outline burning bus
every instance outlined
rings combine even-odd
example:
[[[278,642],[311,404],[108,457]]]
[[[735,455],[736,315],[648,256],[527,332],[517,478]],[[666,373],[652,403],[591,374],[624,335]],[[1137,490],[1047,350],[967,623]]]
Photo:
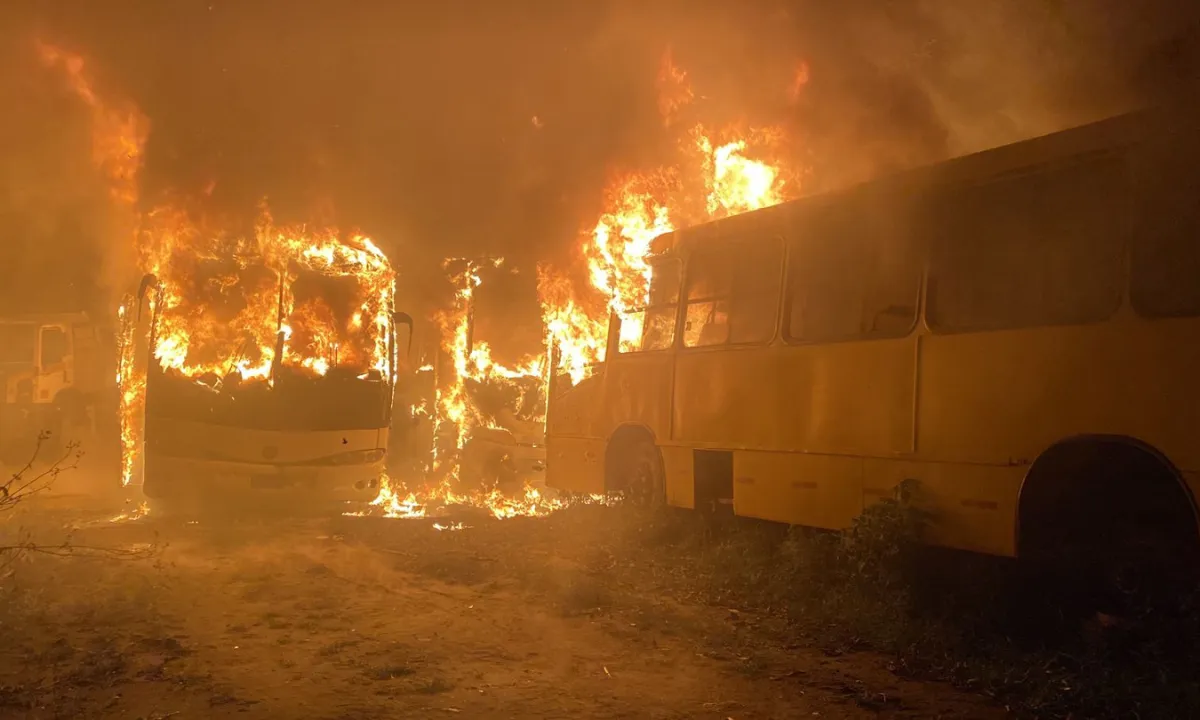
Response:
[[[145,236],[142,283],[122,308],[121,387],[125,482],[140,482],[147,498],[192,508],[208,505],[216,498],[237,498],[240,503],[292,500],[310,502],[369,501],[378,494],[386,457],[395,388],[411,335],[412,317],[394,311],[394,273],[385,255],[368,238],[261,223],[251,240],[206,233],[175,217]],[[406,326],[409,333],[398,339],[396,325]]]
[[[494,272],[505,264],[502,258],[448,259],[443,265],[456,292],[453,307],[438,313],[430,327],[424,329],[427,338],[422,343],[422,365],[417,374],[412,400],[413,420],[427,431],[425,448],[415,448],[415,455],[427,457],[432,450],[431,472],[439,480],[451,476],[466,485],[520,492],[526,485],[540,485],[545,457],[544,432],[545,400],[544,357],[530,354],[511,367],[496,360],[487,337],[500,332],[529,344],[507,314],[508,306],[496,296],[480,302],[476,292],[484,285],[484,274],[490,275],[488,286],[503,287],[502,279],[516,275],[516,271]],[[533,332],[534,344],[540,344],[540,331]]]

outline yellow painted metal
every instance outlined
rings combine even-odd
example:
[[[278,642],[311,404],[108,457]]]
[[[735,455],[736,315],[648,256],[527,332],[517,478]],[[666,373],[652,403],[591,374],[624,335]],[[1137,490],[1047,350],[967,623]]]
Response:
[[[702,448],[732,452],[736,514],[822,528],[845,528],[865,506],[891,494],[903,479],[918,480],[918,503],[931,513],[930,541],[943,545],[999,555],[1015,555],[1018,500],[1028,468],[1047,448],[1068,438],[1090,435],[1124,435],[1158,450],[1183,472],[1194,495],[1200,492],[1200,319],[1146,319],[1136,316],[1126,301],[1107,322],[998,331],[935,333],[921,320],[898,338],[802,344],[788,343],[781,328],[768,345],[686,348],[611,356],[599,375],[551,400],[548,477],[555,487],[596,493],[604,487],[603,458],[609,437],[621,425],[639,425],[653,434],[663,454],[668,503],[682,507],[694,506],[693,452]],[[928,168],[838,196],[807,200],[673,235],[673,251],[687,256],[690,242],[723,242],[723,238],[774,237],[811,227],[812,213],[854,201],[857,193],[889,194],[893,202],[1008,173],[1035,163],[1050,163],[1127,141],[1131,119],[1119,119]]]
[[[546,481],[549,486],[581,493],[598,494],[605,492],[604,465],[605,440],[598,438],[583,438],[551,436],[547,438],[547,456]]]

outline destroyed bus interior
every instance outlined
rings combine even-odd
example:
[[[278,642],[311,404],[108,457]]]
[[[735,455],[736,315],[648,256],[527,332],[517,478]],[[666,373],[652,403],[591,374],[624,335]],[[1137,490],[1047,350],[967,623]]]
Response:
[[[298,232],[261,230],[254,244],[219,237],[169,257],[161,275],[146,274],[136,297],[137,311],[127,316],[122,355],[123,399],[124,468],[129,481],[140,479],[145,496],[179,506],[186,513],[217,507],[219,497],[236,497],[245,508],[279,500],[276,490],[324,506],[326,502],[367,501],[378,492],[386,459],[399,355],[409,351],[407,340],[398,345],[395,324],[412,327],[410,317],[393,309],[394,276],[385,256],[365,238],[309,237]]]
[[[369,352],[377,340],[354,319],[361,290],[353,277],[323,275],[314,271],[294,270],[290,289],[294,307],[289,317],[279,319],[275,347],[265,348],[248,332],[234,345],[215,344],[189,347],[189,361],[207,364],[213,369],[194,377],[151,362],[147,379],[148,387],[146,412],[148,416],[265,430],[349,430],[387,427],[391,421],[395,341],[393,328],[386,331],[390,356],[385,368],[371,366]],[[227,292],[205,306],[218,318],[230,322],[247,309],[244,297],[233,302]],[[243,367],[263,368],[261,376],[244,377]]]

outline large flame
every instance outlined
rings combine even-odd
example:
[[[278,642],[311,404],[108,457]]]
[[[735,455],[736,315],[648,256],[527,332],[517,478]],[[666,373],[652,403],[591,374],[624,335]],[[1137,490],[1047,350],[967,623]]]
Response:
[[[168,204],[138,215],[138,177],[148,124],[139,111],[114,109],[98,95],[80,57],[48,45],[38,45],[45,65],[63,70],[70,88],[92,113],[93,159],[108,179],[113,198],[138,216],[135,236],[137,273],[153,275],[157,283],[145,288],[157,323],[151,332],[153,361],[165,372],[217,387],[232,375],[243,381],[269,382],[274,367],[287,367],[312,375],[323,375],[338,366],[358,373],[390,373],[389,342],[393,308],[394,274],[387,258],[368,237],[343,234],[335,229],[275,225],[264,206],[253,235],[242,235],[196,222],[179,204]],[[119,330],[118,386],[120,390],[122,480],[127,485],[133,477],[140,445],[148,360],[139,356],[142,296],[127,295],[118,312]]]
[[[152,360],[165,372],[218,388],[233,375],[244,381],[270,382],[273,370],[286,367],[316,377],[340,367],[364,376],[372,370],[387,378],[395,275],[387,258],[367,236],[341,234],[333,228],[277,227],[265,210],[252,238],[228,235],[195,225],[178,208],[161,207],[144,217],[140,247],[141,270],[157,278],[150,299],[156,322],[153,332]],[[121,390],[122,482],[131,482],[140,448],[147,370],[138,357],[137,321],[130,309],[142,303],[130,296],[120,310],[122,327],[118,382]],[[334,305],[325,296],[338,282],[346,297]],[[305,281],[317,284],[302,295]]]
[[[585,378],[594,364],[604,359],[609,314],[622,318],[619,346],[626,349],[639,341],[642,333],[640,310],[648,300],[652,269],[648,260],[654,238],[680,227],[771,206],[797,194],[798,188],[784,181],[792,174],[777,157],[782,133],[772,128],[742,131],[733,127],[715,133],[698,122],[678,135],[680,158],[677,166],[617,177],[606,193],[604,209],[582,245],[581,258],[592,292],[581,293],[569,275],[543,265],[538,268],[538,285],[548,349],[557,350],[557,368],[550,368],[545,355],[528,359],[515,369],[495,364],[487,344],[470,341],[470,305],[481,282],[480,263],[453,261],[446,266],[460,268],[451,274],[457,290],[455,307],[440,316],[445,348],[453,360],[454,373],[449,383],[440,384],[435,410],[436,437],[451,428],[459,451],[473,429],[490,425],[472,402],[468,381],[501,383],[522,377],[549,377],[550,371],[565,372],[574,384]],[[562,502],[528,486],[519,497],[506,496],[499,489],[455,490],[453,468],[433,487],[414,492],[389,483],[373,504],[389,517],[421,517],[434,505],[468,504],[487,508],[497,517],[544,514],[562,506]],[[685,74],[667,53],[659,74],[660,108],[666,128],[679,127],[679,115],[695,97]],[[442,461],[435,447],[435,468]]]
[[[592,292],[580,292],[564,272],[548,266],[539,267],[539,291],[549,343],[558,348],[559,356],[554,372],[565,373],[574,384],[586,377],[591,366],[604,360],[609,314],[621,318],[620,348],[628,348],[642,337],[642,316],[636,312],[647,304],[652,270],[648,260],[653,239],[672,230],[774,205],[799,195],[798,175],[780,156],[784,133],[775,127],[745,129],[735,126],[715,131],[698,121],[676,136],[679,158],[676,165],[647,172],[630,172],[614,178],[605,195],[604,209],[580,247]],[[681,114],[695,98],[685,71],[679,69],[669,52],[664,56],[658,79],[661,112],[665,127],[678,129],[682,126]]]
[[[267,380],[274,362],[324,376],[333,366],[386,373],[388,366],[388,339],[393,301],[394,275],[387,258],[367,236],[341,234],[334,228],[276,227],[265,208],[253,238],[228,235],[197,226],[175,207],[162,207],[150,213],[143,224],[140,247],[142,270],[158,278],[154,357],[162,369],[197,379],[207,375],[222,378],[236,372],[244,380]],[[324,295],[331,287],[322,285],[302,296],[297,296],[306,273],[314,278],[345,279],[349,297],[333,306]],[[275,359],[279,332],[283,331],[282,357]]]
[[[432,508],[451,506],[471,506],[483,509],[498,519],[520,516],[543,516],[565,506],[565,502],[528,484],[517,490],[479,484],[476,478],[462,478],[461,473],[461,453],[477,430],[504,428],[503,424],[477,403],[479,390],[533,381],[543,393],[546,374],[545,355],[529,356],[512,367],[495,360],[488,342],[472,338],[472,316],[476,290],[484,283],[482,270],[503,266],[503,258],[491,258],[486,260],[448,259],[443,265],[455,291],[453,306],[435,316],[441,335],[441,346],[449,362],[449,375],[437,379],[432,413],[424,400],[411,407],[411,417],[431,417],[434,425],[431,471],[425,482],[413,490],[390,478],[385,478],[380,493],[367,512],[393,518],[426,517]],[[442,443],[446,437],[453,437],[453,447],[445,447]],[[418,372],[434,372],[436,365],[421,367]],[[457,529],[462,525],[450,525],[448,529]]]
[[[475,430],[495,424],[473,401],[469,385],[547,379],[551,372],[564,372],[577,384],[604,358],[609,314],[622,318],[621,346],[637,342],[643,330],[637,310],[647,303],[652,271],[648,258],[653,239],[674,229],[772,205],[799,194],[791,172],[779,158],[780,133],[773,129],[715,131],[700,122],[684,123],[680,117],[696,97],[683,70],[666,54],[659,74],[660,108],[664,126],[677,134],[679,160],[674,166],[619,176],[609,186],[603,210],[579,249],[590,290],[572,282],[571,275],[549,266],[538,267],[538,288],[548,346],[557,350],[557,367],[550,368],[546,354],[529,357],[513,368],[496,362],[487,343],[471,341],[470,306],[485,263],[460,261],[446,264],[457,292],[454,307],[437,317],[453,369],[449,377],[440,378],[433,402],[412,407],[412,416],[432,416],[436,427],[431,468],[440,471],[431,487],[414,493],[387,479],[374,506],[390,517],[422,516],[435,504],[466,504],[486,508],[497,518],[547,514],[564,503],[530,486],[511,498],[497,488],[457,489],[458,455],[442,456],[436,438],[452,432],[459,451]],[[153,359],[164,371],[199,381],[236,375],[243,381],[269,382],[273,360],[317,376],[339,366],[383,372],[387,365],[393,274],[386,258],[370,239],[326,228],[276,227],[265,209],[253,235],[238,234],[200,224],[176,204],[139,215],[136,242],[139,271],[153,274],[159,283],[151,296],[159,321],[154,333]],[[80,58],[49,46],[39,47],[45,63],[65,71],[71,88],[92,112],[93,158],[109,180],[113,198],[131,209],[138,203],[137,177],[148,125],[138,111],[107,106],[93,89]],[[140,419],[145,397],[147,359],[136,357],[139,299],[129,296],[119,312],[121,349],[118,367],[124,482],[132,478],[141,435]],[[302,273],[353,280],[353,312],[340,314],[323,293],[301,293],[296,283]]]
[[[148,120],[133,106],[112,106],[101,101],[85,71],[85,64],[82,57],[45,43],[38,43],[37,48],[44,65],[63,70],[72,92],[88,107],[92,125],[92,159],[108,179],[111,196],[120,204],[131,207],[137,204],[138,197],[138,173],[141,166],[143,149],[148,135]]]
[[[452,362],[453,374],[438,385],[434,417],[435,433],[434,466],[452,476],[457,476],[458,467],[443,468],[436,442],[437,437],[452,433],[456,440],[456,450],[462,450],[473,429],[483,427],[495,427],[495,421],[480,410],[468,389],[468,383],[487,384],[502,384],[525,378],[542,378],[545,373],[545,361],[543,356],[528,357],[513,368],[494,361],[489,343],[472,339],[472,305],[476,289],[484,282],[480,272],[486,265],[497,269],[504,263],[503,258],[493,258],[485,261],[462,259],[449,259],[443,264],[455,289],[455,303],[451,309],[438,314],[437,319],[442,333],[443,347]]]

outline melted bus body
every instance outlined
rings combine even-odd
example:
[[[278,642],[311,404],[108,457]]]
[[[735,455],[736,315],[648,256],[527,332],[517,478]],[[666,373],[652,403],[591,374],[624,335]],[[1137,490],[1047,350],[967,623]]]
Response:
[[[564,490],[644,492],[677,507],[731,506],[737,515],[828,529],[847,528],[863,508],[915,479],[918,503],[930,512],[929,540],[934,544],[1010,557],[1081,532],[1099,549],[1127,539],[1128,525],[1190,543],[1196,540],[1195,492],[1200,489],[1200,154],[1184,123],[1167,116],[1135,113],[686,230],[656,240],[652,282],[640,340],[620,348],[618,320],[614,318],[606,359],[577,387],[556,377],[548,410],[548,483]]]

